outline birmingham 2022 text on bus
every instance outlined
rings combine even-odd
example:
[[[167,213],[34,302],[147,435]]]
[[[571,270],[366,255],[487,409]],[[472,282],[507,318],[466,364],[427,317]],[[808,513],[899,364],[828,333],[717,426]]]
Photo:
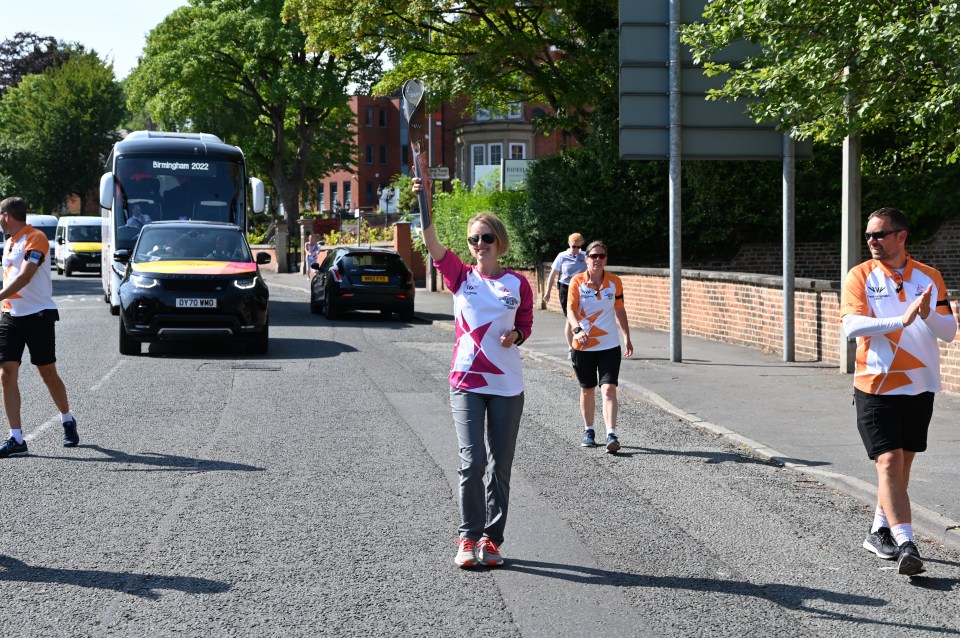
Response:
[[[132,250],[143,224],[150,221],[169,220],[198,220],[228,222],[246,230],[246,185],[250,183],[252,195],[251,208],[256,213],[263,213],[265,201],[263,182],[257,178],[247,177],[244,156],[239,148],[224,143],[213,134],[136,131],[115,144],[106,162],[107,171],[100,179],[100,203],[103,221],[102,240],[102,281],[104,298],[113,314],[119,314],[118,290],[125,265],[114,260],[116,250]]]

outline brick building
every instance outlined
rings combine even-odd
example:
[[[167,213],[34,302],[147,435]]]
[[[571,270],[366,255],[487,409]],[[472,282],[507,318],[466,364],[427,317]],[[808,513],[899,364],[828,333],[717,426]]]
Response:
[[[532,118],[547,111],[544,106],[516,103],[503,114],[481,109],[469,117],[463,114],[466,102],[446,104],[429,116],[433,157],[432,166],[447,168],[451,177],[471,186],[495,168],[499,168],[501,159],[533,159],[554,154],[571,142],[565,134],[539,135],[534,133]],[[328,173],[312,187],[308,206],[318,210],[372,211],[378,209],[390,212],[396,211],[397,196],[386,188],[395,175],[409,172],[408,131],[401,113],[402,96],[396,95],[387,97],[352,96],[349,102],[356,118],[353,142],[359,150],[356,166]],[[435,186],[449,191],[449,181]]]

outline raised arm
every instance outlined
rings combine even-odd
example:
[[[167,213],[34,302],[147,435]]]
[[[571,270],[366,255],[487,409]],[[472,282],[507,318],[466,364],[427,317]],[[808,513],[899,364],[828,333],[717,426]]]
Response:
[[[425,245],[432,259],[436,262],[441,261],[446,254],[447,250],[439,241],[436,232],[435,225],[432,221],[428,226],[424,226],[421,231],[421,235]],[[413,191],[417,194],[421,189],[421,180],[418,178],[413,178]]]

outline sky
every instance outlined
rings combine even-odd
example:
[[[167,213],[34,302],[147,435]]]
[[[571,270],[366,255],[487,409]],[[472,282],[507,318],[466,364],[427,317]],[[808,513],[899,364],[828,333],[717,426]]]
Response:
[[[78,42],[98,53],[101,59],[112,61],[117,79],[124,79],[136,65],[145,43],[147,33],[176,8],[188,4],[187,0],[148,0],[144,3],[126,0],[8,0],[4,4],[0,24],[0,41],[12,38],[17,32],[32,32],[42,36],[52,36],[60,41]]]

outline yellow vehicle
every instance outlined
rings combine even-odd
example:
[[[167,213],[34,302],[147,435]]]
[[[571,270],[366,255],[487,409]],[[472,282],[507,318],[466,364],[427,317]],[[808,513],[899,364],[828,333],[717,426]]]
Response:
[[[64,216],[59,219],[54,239],[55,251],[55,263],[58,274],[62,274],[68,277],[77,272],[93,272],[100,273],[101,269],[102,235],[102,218],[95,216]]]

